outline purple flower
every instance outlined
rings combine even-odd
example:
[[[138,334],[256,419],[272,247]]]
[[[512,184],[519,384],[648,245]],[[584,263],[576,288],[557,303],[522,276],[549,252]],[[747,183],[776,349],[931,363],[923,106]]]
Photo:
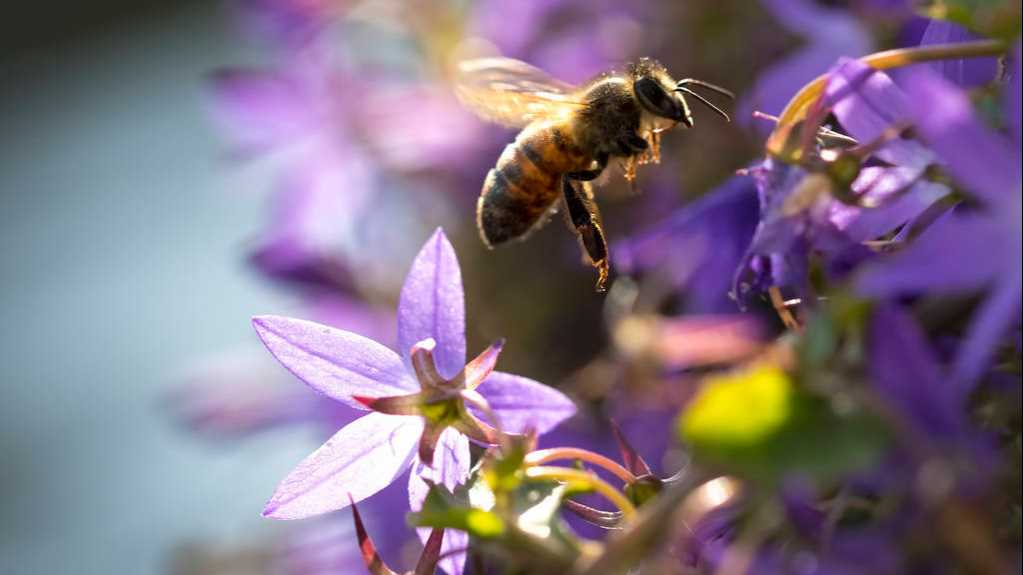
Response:
[[[165,400],[173,418],[192,432],[217,440],[237,438],[292,424],[330,424],[335,427],[350,421],[351,417],[336,403],[302,389],[284,385],[266,354],[260,350],[258,355],[246,353],[223,354],[196,366],[183,385],[172,390]]]
[[[271,204],[271,219],[258,240],[251,259],[258,269],[271,278],[333,289],[350,290],[353,279],[349,267],[357,264],[362,271],[375,263],[365,254],[388,249],[366,239],[367,218],[388,209],[381,192],[400,180],[389,175],[450,166],[467,171],[476,164],[465,159],[478,151],[482,127],[458,104],[451,92],[430,84],[386,82],[363,73],[321,52],[303,52],[284,62],[280,68],[222,70],[212,78],[212,112],[239,157],[272,160],[279,171]]]
[[[962,436],[966,429],[965,403],[960,395],[942,376],[937,358],[926,341],[924,333],[906,313],[891,305],[881,305],[875,313],[870,324],[869,338],[870,372],[876,392],[919,433],[933,440],[947,440]]]
[[[571,401],[558,391],[523,377],[492,371],[501,347],[495,344],[466,366],[464,299],[459,266],[453,248],[439,229],[416,256],[400,295],[397,340],[401,354],[362,336],[307,321],[273,316],[256,317],[253,321],[259,336],[274,356],[289,370],[317,392],[357,409],[376,410],[347,425],[304,461],[280,484],[264,511],[265,516],[283,519],[301,518],[339,509],[377,493],[412,466],[409,488],[411,509],[419,510],[432,481],[453,488],[466,480],[470,462],[467,434],[486,442],[485,426],[467,410],[466,401],[481,407],[474,393],[476,387],[506,431],[521,432],[530,427],[543,434],[576,411]],[[466,547],[466,534],[453,531],[445,535],[445,552]],[[460,573],[466,556],[459,553],[441,562],[449,573]]]
[[[817,171],[769,159],[748,171],[756,180],[761,203],[760,222],[748,251],[746,262],[736,273],[736,295],[773,286],[789,286],[804,296],[810,253],[824,254],[829,271],[838,276],[844,275],[849,261],[856,263],[873,255],[862,243],[884,236],[916,218],[950,191],[946,186],[923,179],[924,171],[937,160],[934,154],[917,142],[904,139],[891,132],[908,119],[909,99],[888,76],[854,60],[842,59],[832,68],[826,89],[818,105],[820,110],[833,112],[844,129],[864,147],[878,147],[866,157],[845,156],[833,150],[814,151],[824,163],[855,162],[855,173],[851,182],[839,181],[824,168],[814,166]],[[844,202],[834,197],[836,192],[850,195]]]
[[[936,497],[952,496],[953,490],[968,497],[991,487],[992,478],[1004,463],[999,461],[995,442],[970,421],[968,400],[954,381],[945,376],[945,371],[924,333],[911,316],[893,304],[885,303],[877,307],[869,324],[868,336],[869,372],[873,392],[886,406],[901,440],[899,448],[874,474],[875,478],[884,481],[896,480],[905,485],[915,485],[914,495],[925,508]],[[927,474],[922,474],[922,468],[930,469]]]
[[[348,8],[348,0],[241,0],[239,8],[242,25],[250,30],[254,36],[278,44],[287,49],[301,49],[314,42],[333,21],[341,17]]]
[[[950,81],[967,88],[985,84],[993,80],[997,71],[997,58],[960,58],[939,61],[921,65],[940,74]],[[923,46],[973,41],[981,38],[958,24],[945,20],[931,19],[925,29],[918,45]],[[911,67],[901,72],[909,72],[917,67]]]
[[[911,104],[905,93],[885,74],[877,71],[856,60],[842,59],[833,69],[822,103],[825,108],[830,108],[844,129],[863,146],[883,141],[878,150],[863,160],[864,164],[879,163],[861,168],[849,187],[857,202],[855,206],[835,201],[829,205],[828,220],[852,241],[860,242],[876,238],[915,218],[949,192],[946,186],[923,179],[924,171],[938,160],[935,155],[920,143],[887,133],[907,121]]]
[[[678,210],[663,221],[615,245],[612,250],[620,273],[657,273],[678,290],[684,290],[686,297],[686,311],[693,313],[719,313],[735,311],[735,303],[728,296],[734,271],[749,244],[756,226],[758,211],[755,189],[750,178],[734,177],[698,200]]]
[[[331,286],[346,282],[344,261],[345,247],[352,242],[352,229],[366,209],[380,182],[376,165],[351,138],[348,111],[338,96],[338,87],[348,83],[349,75],[326,64],[314,56],[291,61],[287,70],[224,70],[213,78],[213,114],[233,143],[235,152],[243,157],[271,155],[282,164],[272,205],[272,219],[254,251],[253,263],[273,278],[325,281]]]
[[[617,64],[637,57],[646,40],[643,36],[644,16],[648,4],[646,0],[624,3],[613,0],[569,0],[565,1],[545,0],[521,0],[513,3],[489,0],[476,4],[470,16],[469,31],[495,44],[501,54],[527,61],[566,81],[580,82]]]
[[[791,95],[830,66],[840,57],[857,57],[870,51],[871,42],[867,31],[845,10],[824,7],[810,0],[761,0],[764,6],[780,24],[790,31],[806,39],[806,45],[796,53],[775,64],[759,76],[750,96],[739,105],[740,117],[748,118],[754,109],[776,115],[781,112]]]
[[[944,163],[949,173],[979,204],[975,207],[961,205],[939,219],[904,250],[865,270],[856,285],[861,293],[876,297],[923,293],[948,294],[986,292],[986,296],[971,320],[954,365],[953,374],[959,393],[967,393],[988,365],[1000,340],[1012,326],[1020,322],[1022,240],[1023,236],[1020,154],[1020,48],[1017,42],[1010,82],[1005,91],[1004,112],[1011,136],[1007,139],[991,131],[976,118],[968,98],[959,89],[927,70],[920,70],[912,75],[908,90],[914,105],[909,112],[921,136]]]
[[[233,439],[284,426],[312,424],[331,433],[354,418],[350,410],[328,398],[294,386],[286,373],[277,368],[262,348],[253,347],[229,353],[220,353],[189,368],[181,383],[165,398],[172,417],[191,431],[213,439]],[[367,335],[379,341],[391,342],[394,314],[352,298],[331,293],[321,293],[305,298],[302,311],[322,323]]]

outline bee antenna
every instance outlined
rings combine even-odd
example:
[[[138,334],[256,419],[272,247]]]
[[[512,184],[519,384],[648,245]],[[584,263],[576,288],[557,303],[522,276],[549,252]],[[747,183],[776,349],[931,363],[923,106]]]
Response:
[[[735,99],[734,93],[720,86],[704,81],[691,78],[686,78],[677,82],[676,87],[681,88],[688,86],[695,86],[704,88],[733,100]]]
[[[702,96],[685,87],[679,87],[674,90],[675,91],[686,93],[710,108],[724,118],[726,122],[730,122],[730,118],[728,114]]]

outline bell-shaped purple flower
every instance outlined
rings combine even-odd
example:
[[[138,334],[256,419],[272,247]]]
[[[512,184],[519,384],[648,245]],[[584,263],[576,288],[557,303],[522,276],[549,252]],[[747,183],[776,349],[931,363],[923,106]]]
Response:
[[[918,142],[900,137],[900,129],[909,120],[910,99],[889,77],[856,60],[842,59],[831,69],[826,88],[816,109],[832,112],[849,135],[859,142],[857,157],[846,151],[826,148],[813,151],[820,158],[808,166],[786,164],[772,158],[747,171],[755,178],[760,199],[760,220],[745,261],[736,274],[736,292],[739,296],[771,286],[786,286],[805,296],[810,253],[822,254],[830,270],[841,276],[848,260],[858,262],[873,255],[863,244],[885,235],[914,220],[949,192],[945,185],[923,179],[926,169],[937,161],[936,155]],[[850,174],[831,172],[850,168]],[[848,194],[840,199],[836,194]]]

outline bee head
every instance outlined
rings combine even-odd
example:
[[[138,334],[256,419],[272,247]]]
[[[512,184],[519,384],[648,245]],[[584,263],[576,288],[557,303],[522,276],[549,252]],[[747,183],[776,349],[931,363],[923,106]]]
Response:
[[[638,100],[645,110],[655,115],[680,122],[689,127],[693,127],[693,121],[688,104],[683,94],[691,96],[723,117],[726,121],[730,121],[729,116],[721,109],[696,92],[691,88],[702,88],[733,100],[735,94],[719,86],[699,80],[688,78],[675,82],[660,63],[653,59],[643,58],[629,68],[634,84],[634,90]]]
[[[690,110],[686,101],[681,93],[675,90],[676,84],[661,64],[655,60],[647,58],[643,58],[629,67],[629,71],[633,82],[633,88],[638,101],[644,110],[656,116],[682,123],[688,127],[692,127],[693,122]]]

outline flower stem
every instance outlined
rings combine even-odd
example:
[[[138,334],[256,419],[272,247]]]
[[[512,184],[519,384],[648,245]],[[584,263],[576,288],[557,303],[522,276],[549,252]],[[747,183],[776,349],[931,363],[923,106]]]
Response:
[[[892,69],[912,64],[946,59],[996,56],[1005,52],[1007,48],[1005,42],[994,40],[980,41],[897,49],[875,53],[862,57],[860,61],[878,70]],[[824,90],[828,79],[828,74],[822,74],[804,86],[789,102],[780,116],[777,125],[768,139],[766,147],[769,154],[776,156],[782,156],[792,128],[806,116],[808,110]],[[793,152],[793,160],[798,160],[799,150]]]
[[[776,312],[783,323],[787,328],[799,333],[802,333],[802,326],[785,304],[784,299],[781,294],[780,288],[776,286],[771,286],[768,291],[771,303]]]
[[[629,519],[635,516],[636,509],[626,496],[609,484],[598,477],[594,473],[577,469],[547,466],[528,467],[525,471],[526,476],[533,479],[546,479],[583,484],[605,497],[621,511],[625,519]]]
[[[602,468],[612,473],[626,483],[633,483],[638,479],[635,475],[618,463],[604,456],[581,448],[564,447],[533,451],[525,457],[525,464],[532,466],[558,460],[580,460]]]

